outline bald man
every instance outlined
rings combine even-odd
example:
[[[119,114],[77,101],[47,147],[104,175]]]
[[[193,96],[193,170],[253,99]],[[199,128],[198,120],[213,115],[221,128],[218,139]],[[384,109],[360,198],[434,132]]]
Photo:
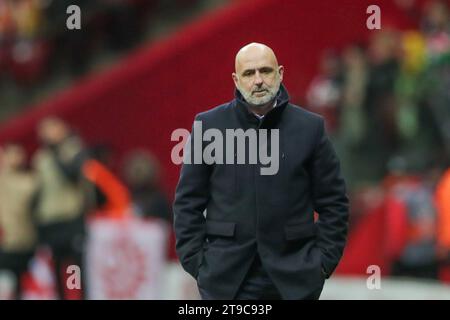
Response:
[[[196,116],[190,141],[187,146],[174,201],[174,224],[177,252],[183,268],[196,279],[202,299],[319,299],[325,280],[332,274],[341,258],[346,241],[348,217],[348,199],[337,156],[325,132],[323,118],[290,103],[288,92],[282,84],[284,68],[280,66],[272,49],[263,44],[251,43],[240,49],[236,56],[235,71],[232,76],[236,88],[233,100]],[[201,141],[201,149],[204,155],[210,152],[215,161],[192,161],[196,141]],[[273,156],[278,163],[277,171],[266,175],[262,170],[267,164],[264,152]],[[244,132],[245,153],[242,159],[242,148],[232,149]],[[205,130],[203,137],[198,137],[198,126]],[[227,153],[226,161],[219,157]],[[315,222],[314,211],[319,217]]]

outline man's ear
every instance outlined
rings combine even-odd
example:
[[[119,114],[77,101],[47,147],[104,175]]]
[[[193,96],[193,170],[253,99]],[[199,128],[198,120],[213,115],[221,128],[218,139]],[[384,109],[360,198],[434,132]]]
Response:
[[[280,76],[280,83],[283,79],[284,71],[284,65],[283,67],[282,65],[278,67],[278,71]]]
[[[232,73],[232,78],[236,87],[237,89],[238,87],[238,77],[236,73]]]

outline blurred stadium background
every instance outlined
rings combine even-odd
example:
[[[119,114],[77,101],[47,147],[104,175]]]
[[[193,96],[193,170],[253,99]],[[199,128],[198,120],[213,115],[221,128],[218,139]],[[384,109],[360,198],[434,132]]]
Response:
[[[0,299],[18,298],[29,299],[198,299],[195,284],[177,263],[171,226],[171,203],[180,168],[171,162],[171,132],[178,128],[190,128],[195,114],[231,99],[234,87],[231,78],[236,50],[250,42],[261,42],[271,46],[286,69],[284,81],[294,103],[325,116],[329,134],[340,156],[351,199],[350,234],[344,256],[335,274],[326,283],[322,299],[450,299],[450,30],[449,1],[435,0],[323,1],[227,0],[0,0],[0,270]],[[87,290],[57,288],[71,276],[64,269],[75,262],[80,263]],[[66,27],[66,8],[73,3],[81,8],[83,29],[70,31]],[[372,3],[381,7],[381,30],[368,30],[366,9]],[[368,266],[379,266],[381,287],[371,288],[377,281]],[[45,205],[55,211],[54,215],[43,215]],[[46,161],[51,153],[57,161]]]

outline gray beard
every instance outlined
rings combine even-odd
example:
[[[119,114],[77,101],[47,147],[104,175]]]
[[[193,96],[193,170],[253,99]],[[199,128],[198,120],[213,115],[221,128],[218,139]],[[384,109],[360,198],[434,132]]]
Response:
[[[268,89],[268,93],[265,96],[261,97],[256,97],[252,96],[251,92],[246,92],[246,91],[239,88],[238,89],[244,98],[246,102],[256,107],[262,107],[266,105],[275,98],[277,93],[278,93],[280,87],[280,83],[277,83],[279,84],[275,86],[271,89]]]

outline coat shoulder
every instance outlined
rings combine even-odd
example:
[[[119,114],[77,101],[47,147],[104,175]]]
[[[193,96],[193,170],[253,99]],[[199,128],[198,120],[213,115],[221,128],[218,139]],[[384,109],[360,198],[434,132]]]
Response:
[[[306,109],[300,106],[292,104],[289,104],[287,110],[292,116],[299,117],[309,120],[318,121],[323,121],[323,117],[320,115],[316,113],[309,111]]]
[[[285,110],[287,114],[287,118],[295,121],[299,121],[303,124],[308,126],[312,125],[315,126],[319,126],[323,125],[324,121],[324,118],[320,115],[316,113],[309,111],[302,107],[293,104],[289,104]]]
[[[200,121],[208,123],[214,123],[218,121],[222,121],[232,114],[232,112],[233,102],[229,102],[217,106],[203,112],[197,114],[195,118],[198,121]]]

